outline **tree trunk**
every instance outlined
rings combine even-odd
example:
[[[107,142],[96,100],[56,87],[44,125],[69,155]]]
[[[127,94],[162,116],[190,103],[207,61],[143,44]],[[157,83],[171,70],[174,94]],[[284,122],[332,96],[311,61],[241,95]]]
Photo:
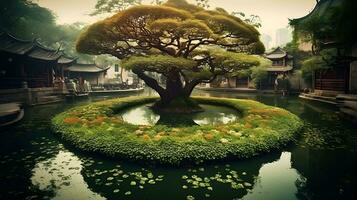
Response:
[[[122,83],[124,83],[123,76],[123,71],[124,69],[121,65],[120,74],[120,79]]]
[[[202,110],[194,101],[189,98],[194,88],[199,82],[197,81],[192,81],[183,85],[179,71],[173,71],[166,75],[166,88],[161,87],[155,79],[150,77],[140,70],[133,70],[134,73],[138,75],[139,78],[143,80],[146,84],[157,92],[160,96],[160,101],[154,104],[153,108],[160,111],[169,112],[179,112],[186,113],[202,111]]]
[[[168,105],[170,104],[172,100],[187,96],[185,94],[185,93],[179,72],[178,72],[175,71],[168,74],[166,81],[165,97],[161,99],[163,104],[164,105]]]

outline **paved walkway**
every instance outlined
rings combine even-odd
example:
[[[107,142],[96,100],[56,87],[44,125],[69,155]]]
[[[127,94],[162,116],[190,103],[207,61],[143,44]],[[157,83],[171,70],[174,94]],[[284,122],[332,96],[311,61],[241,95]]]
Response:
[[[312,93],[303,93],[298,96],[303,99],[321,102],[330,104],[337,105],[340,111],[340,113],[355,122],[357,122],[357,95],[355,94],[341,94],[334,97],[330,97],[319,95]]]

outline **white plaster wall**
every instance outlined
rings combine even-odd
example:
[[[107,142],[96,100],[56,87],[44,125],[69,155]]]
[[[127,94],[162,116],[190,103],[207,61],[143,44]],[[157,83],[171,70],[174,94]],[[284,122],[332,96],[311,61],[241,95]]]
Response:
[[[121,67],[119,67],[119,71],[117,72],[115,72],[115,65],[112,65],[107,71],[106,76],[105,74],[105,79],[113,79],[119,77],[117,76],[121,77],[120,76]],[[132,72],[125,70],[123,72],[123,81],[126,81],[128,79],[129,82],[132,81],[132,78],[130,74],[132,73]]]

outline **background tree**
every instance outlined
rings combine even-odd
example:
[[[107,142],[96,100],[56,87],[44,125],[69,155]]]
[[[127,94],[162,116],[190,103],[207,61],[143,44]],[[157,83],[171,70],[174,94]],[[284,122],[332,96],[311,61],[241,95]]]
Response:
[[[68,56],[77,57],[82,61],[89,62],[93,62],[94,58],[95,57],[83,54],[78,54],[75,48],[76,39],[81,31],[87,24],[78,23],[59,25],[56,22],[56,17],[51,10],[40,6],[35,2],[28,0],[0,0],[0,31],[6,32],[21,39],[30,40],[35,39],[45,46],[57,49],[59,48],[64,51]]]
[[[249,78],[254,85],[255,88],[262,89],[260,84],[268,78],[268,74],[267,69],[268,67],[272,66],[272,61],[271,61],[268,59],[263,59],[259,57],[258,57],[260,61],[259,60],[260,64],[258,66],[254,66],[249,68],[242,69],[232,73],[231,75],[235,77],[242,78]]]
[[[0,23],[1,31],[3,31],[14,34],[16,36],[20,36],[25,39],[32,39],[36,38],[43,42],[47,44],[51,44],[59,40],[60,33],[54,31],[59,29],[56,24],[56,19],[54,15],[51,10],[39,6],[39,5],[28,0],[0,0]],[[47,34],[51,32],[54,34]]]
[[[263,25],[261,25],[262,22],[260,16],[256,15],[252,15],[254,14],[248,16],[244,13],[243,12],[239,12],[235,11],[236,12],[232,12],[232,15],[234,15],[241,18],[245,22],[249,24],[254,26],[254,27],[259,28]]]
[[[264,52],[264,46],[259,40],[259,33],[253,26],[246,23],[239,18],[229,14],[223,9],[210,10],[188,3],[184,0],[170,0],[159,6],[151,6],[145,5],[135,6],[120,12],[113,16],[92,25],[78,37],[77,51],[90,54],[110,54],[123,60],[123,67],[130,69],[150,87],[157,91],[161,98],[160,102],[155,105],[159,108],[169,108],[173,102],[182,101],[188,104],[190,103],[189,97],[194,87],[200,83],[213,81],[219,75],[226,75],[241,69],[259,65],[260,58],[245,53],[256,53],[260,54]],[[147,72],[156,72],[166,77],[166,84],[162,86],[153,78],[149,76]]]

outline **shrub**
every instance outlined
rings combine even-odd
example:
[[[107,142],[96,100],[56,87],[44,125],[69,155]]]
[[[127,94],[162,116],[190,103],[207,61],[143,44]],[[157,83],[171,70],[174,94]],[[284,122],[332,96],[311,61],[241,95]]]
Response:
[[[231,158],[246,158],[281,147],[293,139],[295,134],[302,128],[303,123],[297,116],[283,109],[265,105],[256,101],[222,98],[194,97],[193,99],[202,104],[210,104],[230,107],[237,110],[241,113],[241,117],[236,121],[226,124],[179,127],[169,127],[164,125],[146,126],[129,124],[115,117],[115,113],[127,108],[156,101],[158,97],[128,97],[98,102],[83,106],[76,107],[55,116],[52,120],[53,130],[72,145],[84,151],[101,153],[108,156],[134,160],[155,161],[160,163],[177,165],[187,161],[195,162]]]

